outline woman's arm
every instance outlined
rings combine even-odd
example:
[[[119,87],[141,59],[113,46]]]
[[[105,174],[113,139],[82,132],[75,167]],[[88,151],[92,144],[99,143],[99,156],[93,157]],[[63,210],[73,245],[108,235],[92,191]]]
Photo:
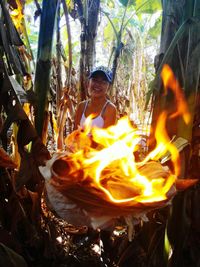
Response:
[[[112,125],[115,125],[117,120],[117,112],[116,108],[114,104],[109,103],[107,107],[106,108],[104,115],[104,128],[106,128]]]

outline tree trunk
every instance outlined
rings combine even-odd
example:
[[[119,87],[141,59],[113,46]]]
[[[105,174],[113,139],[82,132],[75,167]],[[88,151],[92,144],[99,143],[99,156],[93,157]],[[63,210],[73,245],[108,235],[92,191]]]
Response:
[[[87,95],[86,82],[91,69],[92,69],[95,62],[95,42],[97,31],[98,23],[98,19],[100,4],[100,0],[89,0],[87,5],[85,5],[85,10],[83,4],[82,6],[82,2],[77,0],[76,2],[78,6],[79,12],[79,16],[81,24],[81,46],[80,67],[80,91],[81,97],[80,95],[81,101],[85,99]]]

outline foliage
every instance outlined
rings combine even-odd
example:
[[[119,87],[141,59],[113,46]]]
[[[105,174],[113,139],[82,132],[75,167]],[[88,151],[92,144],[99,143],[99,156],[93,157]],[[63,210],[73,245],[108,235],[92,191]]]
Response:
[[[141,0],[136,0],[136,8],[137,12],[148,13],[152,14],[156,10],[161,10],[162,8],[161,4],[161,0],[151,0],[147,1]]]
[[[0,135],[5,148],[9,147],[4,139],[11,124],[15,123],[18,130],[15,142],[18,146],[22,163],[17,173],[9,169],[11,165],[1,166],[1,179],[3,191],[1,202],[0,218],[3,222],[4,234],[8,234],[5,239],[10,235],[19,246],[19,254],[22,254],[30,266],[81,266],[114,266],[113,260],[120,266],[160,266],[160,256],[163,252],[162,241],[164,237],[166,220],[169,215],[166,210],[159,213],[153,213],[150,224],[145,224],[143,229],[140,225],[136,230],[136,236],[132,243],[127,242],[127,235],[111,238],[106,233],[100,237],[98,232],[91,232],[87,235],[80,229],[74,229],[65,222],[59,221],[57,217],[49,212],[41,208],[41,194],[43,190],[43,181],[38,169],[50,155],[47,149],[41,142],[33,126],[28,119],[21,106],[17,86],[12,86],[9,77],[0,93],[7,93],[0,98],[3,108],[2,114],[7,118]],[[148,86],[154,72],[153,61],[158,44],[161,20],[160,12],[153,13],[161,9],[161,1],[137,1],[101,1],[101,15],[97,23],[97,36],[95,35],[97,47],[95,64],[105,64],[112,67],[116,56],[118,61],[116,65],[116,74],[113,86],[115,93],[111,96],[116,104],[120,115],[128,114],[138,125],[147,123],[148,117],[145,113],[145,99]],[[65,13],[61,8],[61,19],[54,28],[54,22],[57,18],[56,0],[52,17],[48,8],[43,8],[46,21],[41,16],[41,27],[38,46],[36,45],[39,23],[40,10],[30,1],[31,9],[35,11],[37,19],[35,25],[27,23],[28,35],[33,50],[38,52],[36,72],[33,65],[29,73],[35,75],[34,85],[38,99],[34,100],[35,94],[25,94],[25,98],[31,95],[35,106],[39,108],[37,116],[41,119],[37,130],[41,134],[45,119],[41,115],[46,115],[47,144],[52,153],[56,148],[56,136],[60,130],[64,136],[72,130],[74,110],[79,100],[78,96],[79,78],[80,70],[78,65],[81,47],[79,37],[84,37],[81,33],[81,17],[72,1],[67,1],[67,6],[72,17],[68,17],[72,35],[72,58],[71,79],[69,72],[70,65],[69,60],[70,49],[69,44],[70,34],[66,31],[64,19]],[[193,46],[188,39],[190,51],[186,55],[186,60],[182,62],[180,58],[180,65],[186,63],[180,73],[186,88],[190,89],[192,83],[199,74],[199,68],[195,69],[198,63],[199,46]],[[181,26],[171,44],[171,48],[166,52],[162,63],[172,59],[175,46],[186,39],[187,35],[198,30],[199,22],[195,19],[189,20]],[[24,74],[22,52],[19,57],[18,47],[7,49],[8,40],[3,39],[4,49],[7,53],[7,64],[11,63],[9,70],[16,74],[22,72],[21,79]],[[102,255],[103,260],[90,248],[101,238],[107,249]],[[177,240],[173,240],[176,231],[175,222],[177,217],[172,217],[169,239],[174,245],[181,247]],[[60,81],[62,89],[59,113],[56,104],[57,88]],[[189,220],[179,208],[181,203],[176,203],[183,220]],[[63,242],[59,243],[56,237],[63,237]],[[183,236],[185,230],[184,225],[179,236]],[[16,181],[13,186],[10,182],[14,177]],[[180,197],[179,202],[185,202],[185,198]],[[198,195],[196,194],[195,206],[198,201]],[[55,33],[61,37],[53,38]],[[13,203],[16,211],[12,213]],[[10,217],[10,224],[5,220]],[[50,1],[42,1],[48,5]],[[87,1],[79,1],[85,5]],[[162,262],[161,266],[165,266],[166,262]],[[185,236],[184,243],[189,239]],[[62,60],[58,60],[58,53]],[[58,79],[60,73],[62,81]],[[26,88],[22,81],[21,86]],[[194,59],[189,63],[189,58]],[[61,66],[61,72],[57,69]],[[195,81],[193,86],[197,88]],[[153,230],[153,236],[149,232]],[[191,80],[186,79],[191,76]],[[30,117],[32,112],[30,107]],[[173,216],[176,212],[175,208]]]
[[[72,131],[74,110],[79,100],[78,95],[79,75],[80,43],[79,36],[84,37],[81,33],[80,13],[74,1],[68,0],[67,7],[70,14],[69,20],[72,36],[71,42],[69,30],[66,32],[64,18],[66,14],[61,8],[61,17],[60,22],[56,14],[57,7],[55,2],[52,17],[47,7],[50,1],[43,1],[47,6],[43,6],[43,15],[41,19],[41,29],[39,35],[39,45],[37,45],[41,1],[29,1],[25,2],[26,7],[30,6],[31,12],[34,16],[34,22],[25,14],[25,20],[18,34],[2,1],[1,6],[2,10],[0,27],[2,40],[0,55],[1,62],[0,75],[0,105],[1,109],[0,132],[1,142],[4,149],[16,155],[13,159],[9,157],[4,150],[0,148],[0,207],[0,241],[23,256],[30,266],[90,266],[114,266],[113,260],[120,266],[149,266],[154,267],[167,266],[183,266],[189,261],[194,267],[198,266],[199,240],[199,186],[178,196],[174,201],[172,211],[167,209],[157,213],[153,213],[149,223],[137,227],[135,239],[130,244],[127,239],[127,234],[117,237],[112,237],[107,233],[103,233],[100,237],[97,231],[92,231],[87,234],[81,229],[75,229],[67,223],[60,220],[48,210],[41,198],[44,182],[38,170],[38,166],[43,164],[50,157],[49,152],[38,136],[32,124],[22,108],[21,103],[30,102],[28,113],[29,117],[34,117],[33,106],[39,107],[37,115],[41,119],[37,130],[40,134],[45,124],[47,135],[47,146],[52,153],[56,148],[56,136],[61,132],[62,138]],[[128,114],[138,125],[147,123],[148,117],[145,113],[145,99],[149,83],[154,75],[153,59],[159,43],[161,1],[146,0],[124,1],[101,1],[101,14],[98,21],[95,35],[97,47],[95,63],[113,66],[113,61],[117,60],[115,80],[113,86],[115,93],[111,96],[116,104],[120,115]],[[177,5],[169,17],[170,27],[175,26],[173,38],[167,45],[163,45],[165,40],[161,39],[161,56],[157,71],[157,75],[152,87],[156,94],[161,90],[159,76],[162,65],[166,62],[173,66],[175,72],[183,86],[190,102],[192,112],[194,112],[194,96],[199,87],[199,23],[199,1],[187,1],[183,14],[181,14],[180,1],[168,1],[163,0],[162,4],[173,4]],[[168,261],[167,255],[163,255],[163,241],[167,234],[173,250],[172,259]],[[103,241],[105,249],[101,258],[91,249],[101,237]],[[36,72],[30,56],[32,50],[35,56],[38,52]],[[60,105],[58,110],[56,98],[60,82],[61,94]],[[199,158],[198,151],[194,155],[193,169],[197,169]],[[23,47],[19,34],[28,46],[28,38],[32,49]],[[84,4],[84,19],[86,19],[87,8],[86,1],[78,1]],[[18,170],[12,169],[19,163],[12,161],[21,158],[21,163]],[[187,136],[191,135],[192,124],[184,132]],[[14,9],[21,1],[9,1]],[[71,68],[69,57],[71,44],[73,53]],[[199,122],[198,117],[195,113],[195,124],[198,128]],[[31,90],[33,82],[38,96]],[[182,133],[184,127],[179,125],[178,133]],[[56,31],[57,36],[56,45],[53,36]],[[10,250],[0,245],[6,252],[10,254]],[[13,81],[12,73],[19,83]],[[54,22],[57,18],[57,27],[54,27]],[[12,137],[10,132],[14,123]],[[46,122],[41,115],[47,116]],[[194,174],[199,177],[198,169]],[[30,78],[35,75],[35,82]],[[193,139],[198,144],[198,137]],[[56,239],[62,237],[61,243]],[[159,113],[155,107],[154,113]],[[185,151],[184,156],[190,155]],[[24,6],[20,7],[23,13]],[[174,5],[169,5],[170,10]],[[47,101],[50,105],[46,108]]]
[[[135,1],[133,0],[129,1],[131,0],[119,0],[120,3],[126,7],[127,5],[131,5],[135,4]]]
[[[199,56],[199,10],[197,1],[191,1],[184,4],[180,1],[163,1],[163,7],[164,11],[160,51],[157,64],[157,73],[153,84],[154,96],[154,106],[152,128],[154,128],[157,116],[163,109],[173,110],[174,100],[168,93],[163,97],[162,90],[162,84],[159,77],[163,64],[167,63],[171,66],[184,91],[185,96],[187,100],[192,118],[191,123],[187,125],[179,118],[169,121],[167,129],[170,136],[176,135],[183,137],[187,140],[192,141],[193,145],[183,152],[181,158],[181,166],[184,171],[184,177],[194,175],[191,171],[191,154],[195,154],[196,145],[199,141],[199,135],[194,135],[196,126],[199,122],[197,111],[199,104],[198,94],[199,88],[199,61],[197,58],[197,53]],[[199,191],[198,186],[191,191],[184,192],[179,195],[173,200],[173,204],[171,210],[171,215],[166,219],[168,225],[167,230],[168,238],[172,248],[170,259],[167,266],[173,267],[176,266],[196,266],[199,260],[196,254],[192,252],[192,246],[199,248],[199,244],[194,236],[200,237],[195,225],[197,218],[193,216],[193,211],[198,201],[196,197]],[[167,18],[165,14],[168,14]]]
[[[46,1],[44,0],[42,10],[40,27],[40,31],[38,43],[38,50],[36,70],[35,77],[35,90],[37,94],[38,100],[37,111],[35,119],[36,127],[38,133],[42,138],[43,125],[45,117],[44,115],[45,109],[47,102],[47,96],[49,89],[49,81],[51,64],[50,59],[51,61],[51,54],[53,37],[54,29],[54,25],[56,14],[57,4],[57,0],[53,1]]]

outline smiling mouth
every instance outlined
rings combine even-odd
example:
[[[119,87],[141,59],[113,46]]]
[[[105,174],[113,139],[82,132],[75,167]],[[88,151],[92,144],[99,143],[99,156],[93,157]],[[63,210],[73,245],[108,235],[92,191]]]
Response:
[[[93,91],[99,92],[103,90],[100,88],[93,88]]]

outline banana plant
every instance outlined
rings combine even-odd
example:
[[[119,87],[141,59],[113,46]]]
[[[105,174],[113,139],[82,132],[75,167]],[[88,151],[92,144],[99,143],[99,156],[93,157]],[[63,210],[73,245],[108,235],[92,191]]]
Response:
[[[187,125],[184,123],[182,118],[177,118],[168,122],[167,127],[170,136],[176,135],[184,138],[193,144],[196,142],[193,135],[195,118],[199,116],[196,108],[199,104],[198,100],[199,88],[200,66],[199,56],[200,52],[200,40],[199,36],[200,16],[200,1],[187,1],[184,3],[181,1],[168,1],[162,0],[163,12],[163,18],[161,39],[160,52],[156,59],[156,76],[152,87],[154,99],[153,110],[152,129],[155,129],[155,125],[157,120],[157,116],[162,110],[167,108],[168,111],[173,110],[174,100],[170,93],[163,95],[162,83],[160,77],[160,73],[164,64],[170,65],[183,89],[189,108],[191,116],[191,122]],[[183,266],[195,266],[198,261],[197,253],[192,253],[193,247],[198,246],[198,242],[193,239],[198,234],[197,223],[197,216],[192,216],[199,208],[199,200],[197,196],[199,195],[199,187],[197,187],[182,193],[174,198],[172,207],[167,222],[167,233],[169,242],[171,246],[171,251],[168,255],[169,259],[167,265],[168,267]],[[190,163],[190,156],[192,153],[191,147],[189,147],[181,153],[181,167],[186,166],[184,174],[184,178],[192,174],[187,167]]]
[[[163,65],[166,63],[170,65],[181,85],[184,91],[189,104],[189,109],[194,119],[195,97],[197,90],[198,92],[199,74],[200,68],[198,59],[199,49],[198,29],[199,26],[198,1],[194,1],[188,2],[184,7],[182,1],[177,1],[176,3],[163,1],[163,9],[167,12],[171,10],[171,17],[165,16],[163,18],[163,22],[161,40],[160,53],[158,56],[156,77],[155,78],[152,89],[155,97],[153,118],[152,127],[156,121],[157,116],[156,113],[161,111],[165,106],[164,102],[169,105],[169,96],[165,97],[162,97],[161,91],[160,73]],[[175,129],[169,128],[168,130],[171,136],[176,134],[185,138],[190,142],[192,137],[192,132],[193,118],[190,123],[187,127],[179,117],[177,122],[177,126]]]
[[[63,7],[63,9],[65,17],[67,31],[68,43],[68,60],[67,77],[67,82],[66,86],[67,88],[70,87],[71,80],[72,74],[72,53],[73,55],[72,48],[72,43],[71,30],[69,18],[69,9],[67,5],[65,0],[61,0]],[[64,61],[66,61],[66,57],[64,57]],[[63,57],[63,54],[62,55]]]
[[[140,0],[141,1],[124,0],[120,0],[122,1],[118,1],[124,6],[124,9],[123,14],[121,18],[121,22],[118,30],[109,15],[109,13],[102,11],[104,14],[108,19],[112,27],[114,34],[114,46],[112,51],[111,54],[112,61],[111,66],[113,73],[113,82],[114,82],[118,64],[119,58],[124,46],[123,37],[126,30],[133,17],[143,13],[152,13],[161,8],[160,2],[159,0],[153,1],[152,0],[148,1]],[[112,96],[117,94],[116,93],[115,89],[112,83],[112,88],[111,92]],[[129,15],[128,19],[126,19],[127,15]],[[108,61],[111,62],[111,59]]]
[[[51,64],[52,46],[54,31],[54,27],[57,11],[58,4],[58,0],[49,1],[47,0],[43,0],[42,4],[42,8],[40,25],[38,45],[38,49],[36,66],[34,86],[35,91],[37,95],[37,109],[35,119],[35,126],[38,133],[42,138],[43,132],[43,128],[45,116],[45,110],[47,110],[47,97],[50,87],[50,78]]]

